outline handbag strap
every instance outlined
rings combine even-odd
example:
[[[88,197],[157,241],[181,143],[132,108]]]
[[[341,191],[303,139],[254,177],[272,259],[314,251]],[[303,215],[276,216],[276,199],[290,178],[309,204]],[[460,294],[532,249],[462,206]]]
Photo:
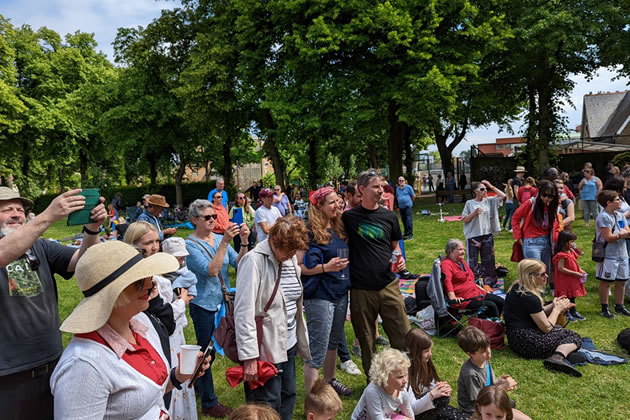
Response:
[[[227,289],[223,280],[222,277],[220,270],[219,269],[218,276],[220,282],[225,301],[229,303],[230,300]],[[213,257],[205,247],[198,241],[190,236],[187,238],[197,244],[204,250],[212,261]]]
[[[282,270],[282,262],[279,262],[278,273],[274,288],[272,293],[268,301],[263,310],[266,314],[272,303],[275,297],[280,283]]]

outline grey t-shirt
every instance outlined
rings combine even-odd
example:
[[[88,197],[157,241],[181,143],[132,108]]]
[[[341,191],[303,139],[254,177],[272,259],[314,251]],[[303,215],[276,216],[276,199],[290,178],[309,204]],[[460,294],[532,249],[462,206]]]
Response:
[[[66,271],[69,263],[76,249],[64,246],[50,240],[38,239],[31,248],[33,254],[39,261],[39,267],[33,272],[24,255],[0,270],[0,317],[2,324],[0,331],[0,377],[36,367],[58,358],[63,350],[61,336],[56,282],[53,273],[68,279],[74,274]]]
[[[494,372],[488,361],[488,365],[481,368],[477,367],[469,358],[461,367],[458,379],[458,407],[470,416],[474,411],[474,407],[479,391],[488,384],[487,366],[489,366],[491,377],[490,385],[494,384],[496,380]]]
[[[501,230],[498,217],[499,198],[497,196],[493,197],[488,197],[481,201],[473,199],[467,201],[462,214],[462,219],[474,212],[477,208],[481,207],[483,211],[482,213],[475,217],[469,222],[464,224],[464,236],[467,238],[472,238],[483,235],[492,234]]]
[[[602,211],[596,219],[596,239],[598,242],[605,243],[601,230],[603,228],[610,228],[612,233],[616,234],[617,233],[626,226],[626,220],[622,213],[616,211],[613,215],[610,214],[606,211]],[[627,249],[625,243],[626,239],[620,238],[619,240],[607,243],[605,250],[605,259],[618,259],[620,260],[628,258]]]

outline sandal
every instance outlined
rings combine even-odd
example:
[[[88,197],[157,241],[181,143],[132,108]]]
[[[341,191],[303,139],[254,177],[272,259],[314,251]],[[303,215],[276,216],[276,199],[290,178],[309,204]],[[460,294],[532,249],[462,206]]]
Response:
[[[550,357],[544,360],[543,363],[544,367],[548,369],[548,370],[552,370],[564,373],[578,378],[582,376],[581,372],[569,364],[564,358],[561,360],[554,359]]]

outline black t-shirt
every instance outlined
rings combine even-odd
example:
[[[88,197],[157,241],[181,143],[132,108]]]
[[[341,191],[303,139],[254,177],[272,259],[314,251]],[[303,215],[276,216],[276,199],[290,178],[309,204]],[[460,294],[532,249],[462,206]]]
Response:
[[[251,186],[245,191],[251,193],[252,197],[252,199],[254,202],[258,200],[260,192],[262,187],[258,186],[254,187],[255,186]]]
[[[395,279],[395,275],[390,270],[390,261],[392,253],[391,241],[399,241],[402,237],[399,222],[395,213],[383,207],[373,210],[366,209],[361,205],[343,213],[342,217],[348,237],[351,288],[370,290],[381,290]]]
[[[517,197],[517,195],[515,189],[518,185],[519,189],[522,185],[522,179],[517,176],[515,176],[512,181],[512,185],[514,200],[516,202],[518,202]]]
[[[509,291],[505,300],[503,317],[507,328],[531,328],[538,329],[537,325],[530,315],[543,311],[543,307],[539,298],[535,295],[531,293],[527,293],[523,294],[518,292],[521,286],[517,285]]]
[[[0,317],[2,324],[0,331],[0,377],[33,368],[58,358],[63,350],[61,338],[56,282],[53,273],[68,279],[74,274],[66,271],[73,254],[77,249],[60,245],[55,242],[39,238],[30,249],[39,261],[39,266],[36,271],[32,271],[24,255],[0,270]]]

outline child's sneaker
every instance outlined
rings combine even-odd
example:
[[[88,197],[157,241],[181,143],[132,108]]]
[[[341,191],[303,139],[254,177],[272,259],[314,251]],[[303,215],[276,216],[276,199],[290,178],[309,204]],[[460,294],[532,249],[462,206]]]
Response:
[[[566,312],[565,315],[566,320],[570,322],[575,322],[576,320],[576,319],[570,312]]]
[[[346,386],[338,380],[336,379],[338,378],[333,378],[330,384],[337,393],[338,395],[345,396],[350,396],[352,393],[351,389]]]
[[[586,320],[586,317],[585,317],[578,312],[576,311],[572,313],[573,316],[577,321]]]

